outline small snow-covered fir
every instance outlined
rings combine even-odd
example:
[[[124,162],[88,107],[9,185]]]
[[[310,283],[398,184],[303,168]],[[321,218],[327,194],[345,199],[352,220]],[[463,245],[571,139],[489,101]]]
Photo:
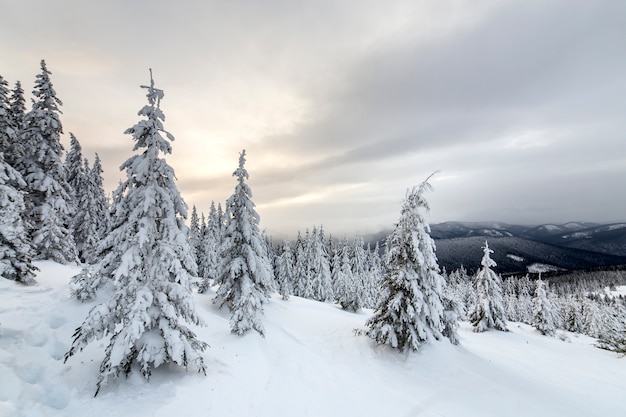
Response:
[[[433,241],[429,234],[430,229],[420,210],[430,209],[423,193],[431,187],[427,180],[408,192],[402,207],[400,218],[393,231],[387,240],[388,249],[386,267],[382,282],[384,295],[373,315],[367,322],[367,334],[379,344],[386,344],[401,350],[418,350],[422,344],[443,338],[446,327],[442,300],[445,281],[439,270]],[[448,331],[457,331],[451,325]],[[453,340],[456,336],[448,335]]]
[[[216,294],[215,300],[220,306],[227,305],[230,310],[230,324],[232,332],[241,335],[252,329],[264,335],[263,316],[263,306],[267,301],[268,294],[273,288],[273,271],[269,262],[259,228],[259,216],[251,199],[253,194],[245,181],[248,177],[248,173],[245,167],[245,149],[240,154],[238,167],[232,175],[238,179],[235,191],[226,203],[227,218],[220,250],[220,262],[218,279],[219,287]]]
[[[533,313],[532,325],[544,335],[554,336],[557,326],[557,312],[555,306],[549,298],[547,292],[546,285],[544,281],[539,278],[536,282],[535,296],[533,299],[533,304],[532,315]]]
[[[494,328],[498,330],[507,331],[506,316],[503,304],[501,279],[491,268],[497,265],[489,256],[493,251],[489,247],[486,241],[483,250],[483,257],[481,261],[482,268],[478,272],[475,279],[476,291],[476,299],[475,304],[469,313],[469,318],[476,332],[482,332],[490,328]]]
[[[282,246],[282,253],[276,257],[276,279],[278,287],[278,291],[284,300],[288,300],[290,295],[293,293],[293,282],[294,278],[293,275],[294,259],[290,244],[285,240]]]

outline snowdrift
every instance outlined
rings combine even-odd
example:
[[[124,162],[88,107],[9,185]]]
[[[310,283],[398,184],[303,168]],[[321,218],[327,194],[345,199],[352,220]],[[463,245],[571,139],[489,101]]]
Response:
[[[107,341],[95,342],[63,364],[63,355],[69,348],[72,334],[95,303],[81,303],[70,298],[68,287],[69,278],[80,271],[78,267],[39,262],[38,286],[24,287],[4,279],[0,280],[0,416],[135,416],[384,416],[388,415],[421,416],[626,416],[626,362],[616,354],[594,348],[594,340],[584,336],[565,333],[564,340],[542,336],[531,327],[509,322],[510,333],[491,331],[475,334],[467,323],[460,325],[461,346],[452,346],[447,339],[427,346],[418,353],[403,354],[375,344],[366,337],[354,335],[354,329],[362,329],[370,311],[355,314],[343,311],[335,305],[292,297],[289,301],[283,301],[276,295],[266,307],[266,338],[250,331],[242,337],[230,334],[227,310],[217,310],[212,303],[213,294],[195,294],[197,309],[209,326],[196,329],[199,337],[211,346],[204,354],[208,372],[207,376],[173,366],[159,367],[148,383],[134,372],[127,379],[113,380],[93,399],[99,366]]]

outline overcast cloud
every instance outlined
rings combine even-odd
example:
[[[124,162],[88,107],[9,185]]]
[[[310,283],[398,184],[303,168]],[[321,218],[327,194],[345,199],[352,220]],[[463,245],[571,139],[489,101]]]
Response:
[[[176,138],[169,161],[177,173],[179,187],[187,203],[207,213],[211,200],[222,203],[234,190],[238,151],[247,149],[251,186],[264,229],[277,236],[321,224],[332,234],[375,232],[396,222],[405,191],[435,171],[430,220],[500,221],[530,224],[576,220],[603,222],[626,220],[626,76],[626,2],[613,0],[582,1],[306,1],[109,1],[105,2],[24,0],[1,5],[0,74],[12,84],[19,79],[29,93],[42,58],[46,59],[59,98],[63,101],[64,131],[76,134],[88,159],[97,151],[104,162],[106,187],[111,191],[122,176],[117,168],[131,155],[132,142],[122,132],[138,120],[136,114],[146,100],[138,85],[148,83],[148,67],[153,69],[157,87],[164,89],[165,126]]]

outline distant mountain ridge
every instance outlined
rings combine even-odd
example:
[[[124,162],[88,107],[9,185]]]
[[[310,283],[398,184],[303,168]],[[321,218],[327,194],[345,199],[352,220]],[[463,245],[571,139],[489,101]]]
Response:
[[[471,273],[480,267],[483,243],[487,240],[494,251],[492,257],[498,265],[495,269],[502,274],[564,270],[572,270],[621,265],[626,264],[626,223],[601,224],[585,222],[570,222],[562,224],[546,224],[530,226],[516,225],[499,222],[446,222],[431,225],[431,236],[435,241],[440,266],[451,272],[463,266]],[[382,232],[370,237],[382,243],[388,232]]]

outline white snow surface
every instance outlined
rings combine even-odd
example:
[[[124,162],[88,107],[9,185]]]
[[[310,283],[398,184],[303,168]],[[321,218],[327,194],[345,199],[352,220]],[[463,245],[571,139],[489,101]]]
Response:
[[[556,271],[562,270],[559,267],[547,264],[539,263],[534,263],[526,267],[529,273],[542,273]]]
[[[27,287],[0,278],[0,416],[131,416],[135,417],[162,416],[431,416],[598,416],[626,416],[626,358],[594,347],[594,339],[567,333],[563,339],[543,336],[527,324],[509,323],[510,332],[490,331],[474,334],[469,324],[461,323],[459,346],[453,346],[446,340],[427,345],[418,353],[402,354],[388,347],[376,346],[367,336],[354,336],[353,328],[363,329],[371,310],[355,314],[343,311],[335,305],[292,297],[285,302],[276,294],[266,306],[266,338],[253,331],[239,337],[230,333],[227,310],[217,310],[212,301],[213,294],[194,294],[198,312],[209,326],[196,329],[199,337],[212,346],[204,353],[208,376],[169,365],[158,368],[147,383],[136,371],[126,379],[113,380],[93,397],[106,341],[95,342],[63,364],[63,355],[69,348],[74,329],[79,326],[90,308],[98,302],[82,303],[69,297],[69,278],[80,268],[39,261],[38,285]]]
[[[523,262],[525,259],[522,257],[512,254],[507,254],[506,256],[514,261],[519,262]]]
[[[624,223],[620,223],[622,224],[616,224],[608,226],[607,229],[609,231],[617,230],[622,228],[626,228],[626,224]]]

